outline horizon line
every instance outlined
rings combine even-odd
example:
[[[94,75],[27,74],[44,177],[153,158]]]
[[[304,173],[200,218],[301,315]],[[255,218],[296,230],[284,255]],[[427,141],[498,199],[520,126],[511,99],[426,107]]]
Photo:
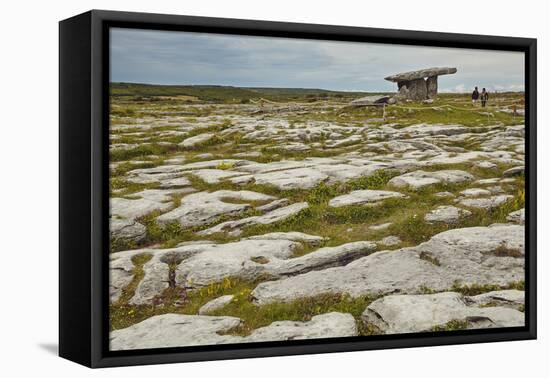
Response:
[[[397,93],[397,91],[371,90],[357,90],[335,89],[327,89],[316,87],[289,87],[283,86],[279,87],[275,86],[244,86],[221,84],[166,84],[125,81],[110,81],[108,85],[115,84],[132,84],[152,86],[179,87],[189,87],[193,86],[198,87],[225,87],[251,89],[290,89],[315,90],[332,92],[363,93]],[[525,89],[521,90],[493,90],[494,92],[507,93],[525,93]],[[459,92],[442,89],[438,93],[455,94],[467,94],[471,91]]]

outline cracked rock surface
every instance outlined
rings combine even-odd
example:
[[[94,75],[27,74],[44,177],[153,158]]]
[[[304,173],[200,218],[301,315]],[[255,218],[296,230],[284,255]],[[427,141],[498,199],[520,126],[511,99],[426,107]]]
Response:
[[[453,93],[416,103],[387,103],[384,108],[361,105],[379,100],[362,94],[325,92],[313,95],[254,89],[252,97],[238,97],[251,89],[231,88],[231,96],[221,93],[229,88],[208,87],[207,93],[219,91],[220,96],[113,96],[109,138],[110,212],[109,284],[111,347],[115,350],[335,337],[457,329],[507,327],[524,324],[525,238],[525,138],[523,95],[518,93],[496,94],[485,109],[473,107],[468,96]],[[425,87],[433,93],[437,83],[432,79]]]
[[[315,316],[309,321],[304,322],[286,321],[279,321],[253,331],[249,336],[243,337],[224,334],[242,323],[239,318],[223,316],[184,315],[170,314],[155,316],[127,328],[111,332],[110,345],[112,350],[124,350],[175,347],[183,345],[208,345],[271,341],[297,340],[302,339],[342,337],[356,336],[358,334],[354,318],[349,314],[334,312]]]
[[[524,313],[498,303],[490,307],[480,307],[481,304],[488,303],[478,297],[467,297],[455,292],[442,292],[442,293],[423,295],[394,295],[386,296],[371,303],[361,315],[364,322],[375,326],[380,333],[390,334],[433,331],[435,327],[445,327],[451,322],[461,322],[460,327],[467,329],[513,327],[524,326]],[[511,297],[518,302],[521,293],[503,293],[502,298]],[[490,298],[499,298],[499,292],[492,292]]]
[[[425,287],[439,291],[450,289],[456,283],[467,285],[505,284],[523,279],[524,230],[522,226],[508,225],[501,225],[492,227],[475,227],[446,231],[415,247],[404,248],[394,251],[381,251],[353,261],[345,266],[310,272],[276,281],[262,283],[251,293],[257,304],[292,301],[297,298],[312,296],[324,293],[346,293],[354,297],[385,294],[396,292],[417,294]],[[510,254],[517,257],[499,255],[498,250],[501,245],[517,253]]]

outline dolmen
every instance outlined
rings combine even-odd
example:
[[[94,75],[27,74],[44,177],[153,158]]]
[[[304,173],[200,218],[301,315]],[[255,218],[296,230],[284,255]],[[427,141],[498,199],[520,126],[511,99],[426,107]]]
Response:
[[[409,99],[415,101],[421,101],[434,98],[437,96],[438,86],[438,76],[443,75],[453,74],[457,72],[457,69],[452,67],[436,67],[420,70],[407,72],[389,76],[384,79],[398,84],[398,93],[396,97],[399,99]]]

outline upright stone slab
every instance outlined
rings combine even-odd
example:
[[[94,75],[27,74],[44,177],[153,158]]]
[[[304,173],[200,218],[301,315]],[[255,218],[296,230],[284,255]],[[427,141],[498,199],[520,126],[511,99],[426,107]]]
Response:
[[[438,88],[438,83],[437,76],[432,76],[427,78],[426,82],[427,88],[427,94],[428,98],[432,99],[436,97],[437,96]]]
[[[426,81],[423,79],[417,79],[409,81],[405,84],[409,91],[408,98],[416,101],[420,101],[425,100],[428,96]]]

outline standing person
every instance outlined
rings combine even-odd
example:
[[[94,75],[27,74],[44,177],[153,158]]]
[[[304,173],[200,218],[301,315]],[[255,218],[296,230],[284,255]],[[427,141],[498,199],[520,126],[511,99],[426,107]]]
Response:
[[[482,107],[485,107],[489,97],[488,94],[488,93],[485,88],[483,88],[481,94],[481,101]]]
[[[472,94],[471,99],[472,97],[472,102],[473,106],[475,106],[479,98],[480,93],[479,95],[478,87],[476,86]]]

